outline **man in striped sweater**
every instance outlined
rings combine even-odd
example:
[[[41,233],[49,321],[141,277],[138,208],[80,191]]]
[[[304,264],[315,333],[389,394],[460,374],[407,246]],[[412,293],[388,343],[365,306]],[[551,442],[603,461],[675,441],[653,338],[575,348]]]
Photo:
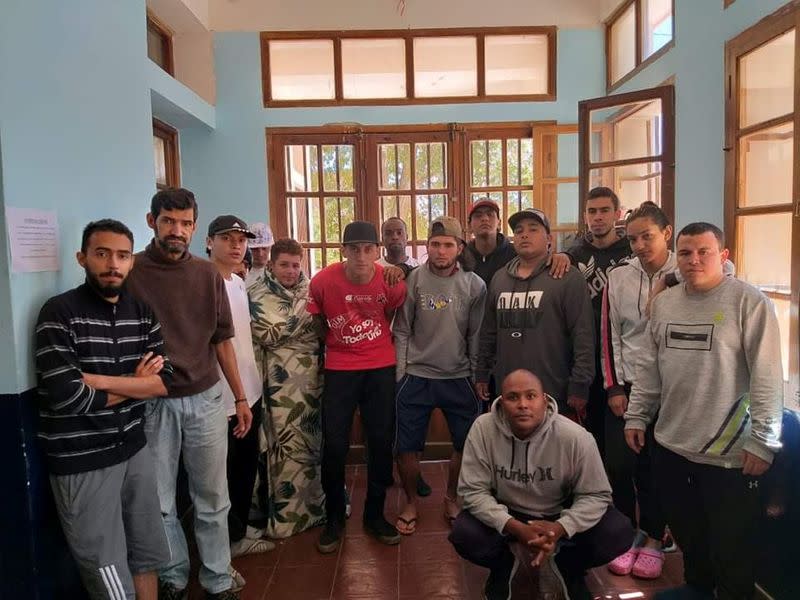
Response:
[[[155,600],[157,593],[157,569],[169,561],[170,553],[162,521],[156,486],[154,460],[146,444],[144,429],[145,399],[166,395],[173,370],[165,354],[160,325],[149,306],[128,294],[122,285],[133,265],[133,234],[119,221],[107,219],[87,224],[77,259],[86,272],[85,284],[48,300],[41,309],[36,328],[36,361],[40,406],[39,435],[47,457],[55,503],[67,540],[91,598],[133,598]]]

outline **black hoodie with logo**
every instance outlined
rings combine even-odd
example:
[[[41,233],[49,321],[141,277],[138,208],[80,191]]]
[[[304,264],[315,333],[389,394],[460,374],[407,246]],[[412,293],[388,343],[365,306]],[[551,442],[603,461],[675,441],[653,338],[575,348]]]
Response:
[[[472,257],[474,264],[471,264],[471,270],[482,278],[488,288],[495,273],[507,264],[512,259],[517,255],[516,251],[513,246],[505,236],[498,232],[497,235],[497,246],[493,252],[485,256],[480,254],[477,249],[474,240],[467,245],[466,250]]]
[[[595,373],[595,345],[593,317],[586,282],[576,269],[570,268],[561,280],[551,277],[545,260],[530,276],[521,279],[517,274],[520,258],[514,258],[506,267],[496,272],[489,287],[479,345],[476,381],[485,384],[493,372],[498,385],[510,373],[517,369],[526,369],[537,375],[542,382],[544,391],[555,398],[561,412],[567,412],[566,398],[573,396],[588,399],[588,392]]]
[[[605,248],[598,248],[592,244],[592,234],[588,233],[577,240],[566,252],[572,263],[580,272],[586,281],[589,291],[595,316],[595,325],[599,327],[603,292],[608,281],[607,272],[615,266],[631,255],[631,248],[623,230],[616,230],[618,238],[612,245]]]

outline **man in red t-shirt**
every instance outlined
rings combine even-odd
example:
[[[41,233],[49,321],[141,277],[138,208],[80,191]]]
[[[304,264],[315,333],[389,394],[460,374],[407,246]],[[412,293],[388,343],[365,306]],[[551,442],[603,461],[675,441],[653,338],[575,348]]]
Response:
[[[322,459],[322,483],[326,498],[327,523],[317,543],[320,553],[331,553],[338,549],[345,524],[345,461],[349,448],[350,431],[355,410],[358,405],[367,440],[368,456],[367,492],[363,520],[364,530],[382,543],[398,544],[400,537],[395,527],[386,521],[383,513],[387,486],[391,486],[393,463],[395,368],[396,360],[390,325],[395,310],[402,305],[407,288],[402,281],[391,287],[384,282],[383,267],[374,263],[379,257],[378,235],[374,225],[357,221],[346,225],[343,236],[343,262],[330,265],[318,273],[310,282],[308,311],[316,316],[325,333],[325,372],[322,405],[323,452]]]

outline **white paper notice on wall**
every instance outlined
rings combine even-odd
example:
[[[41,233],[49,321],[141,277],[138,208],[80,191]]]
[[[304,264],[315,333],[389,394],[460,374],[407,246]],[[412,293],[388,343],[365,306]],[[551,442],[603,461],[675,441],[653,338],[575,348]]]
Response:
[[[11,257],[12,269],[14,273],[53,271],[59,271],[59,236],[57,212],[15,207],[6,207],[6,219]]]

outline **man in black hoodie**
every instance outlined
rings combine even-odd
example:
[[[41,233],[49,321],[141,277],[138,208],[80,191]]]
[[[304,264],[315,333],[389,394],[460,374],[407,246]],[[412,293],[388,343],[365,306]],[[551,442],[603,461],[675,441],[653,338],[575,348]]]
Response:
[[[542,211],[529,207],[509,217],[518,256],[496,273],[489,286],[479,348],[476,381],[479,396],[486,401],[490,398],[488,386],[490,375],[500,382],[513,370],[525,369],[537,372],[547,393],[556,399],[561,413],[570,414],[580,421],[580,409],[585,406],[589,387],[594,377],[594,339],[591,303],[585,282],[577,270],[570,268],[560,280],[549,275],[547,266],[551,241],[549,221]]]
[[[498,205],[488,198],[481,198],[471,206],[468,216],[468,226],[475,238],[467,245],[466,250],[474,260],[473,271],[482,278],[488,289],[488,287],[495,272],[506,265],[517,254],[514,247],[504,235],[499,232],[500,214]]]
[[[608,280],[606,272],[631,255],[630,245],[623,230],[617,229],[615,225],[621,218],[620,200],[609,187],[597,187],[590,190],[585,203],[584,218],[588,230],[585,236],[578,239],[566,252],[574,266],[579,270],[586,280],[593,307],[595,328],[595,376],[589,391],[588,402],[583,411],[586,416],[585,426],[594,435],[602,456],[604,456],[604,425],[607,402],[607,396],[604,388],[600,366],[600,323],[603,292]]]

